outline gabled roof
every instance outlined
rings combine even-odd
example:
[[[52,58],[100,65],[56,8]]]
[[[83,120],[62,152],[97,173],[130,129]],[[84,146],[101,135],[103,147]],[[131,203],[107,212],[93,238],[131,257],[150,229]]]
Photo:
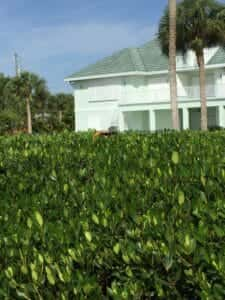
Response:
[[[86,77],[105,75],[126,73],[131,72],[151,72],[168,71],[168,57],[163,54],[160,47],[159,42],[156,38],[140,47],[136,48],[127,48],[122,50],[91,65],[68,77],[67,80],[79,78]],[[208,65],[221,64],[225,64],[225,51],[221,48],[219,48],[215,55],[212,57],[208,63]]]
[[[225,49],[221,48],[219,48],[215,54],[209,61],[207,64],[207,65],[211,65],[224,64],[225,62]]]

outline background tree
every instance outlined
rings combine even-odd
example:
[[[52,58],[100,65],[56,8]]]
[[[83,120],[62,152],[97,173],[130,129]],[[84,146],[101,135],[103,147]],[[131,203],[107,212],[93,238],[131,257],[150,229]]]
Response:
[[[170,87],[171,109],[172,113],[172,117],[173,129],[178,130],[179,130],[180,125],[179,124],[179,114],[177,100],[177,89],[176,68],[176,0],[169,0],[169,71]]]
[[[2,133],[12,131],[13,129],[20,128],[24,128],[25,126],[24,118],[25,116],[24,105],[21,100],[19,96],[15,93],[14,89],[15,89],[14,85],[12,83],[12,78],[7,77],[3,76],[0,76],[0,132]]]
[[[6,101],[5,92],[5,88],[7,84],[10,80],[10,77],[5,76],[5,75],[0,73],[0,110],[3,111],[6,107],[7,106]]]
[[[48,105],[48,111],[50,115],[54,115],[57,120],[59,124],[59,125],[72,130],[74,127],[74,99],[72,95],[63,93],[59,93],[54,95],[53,95],[49,98]]]
[[[27,130],[29,134],[32,134],[32,122],[31,107],[31,103],[33,96],[35,92],[35,85],[34,78],[33,74],[27,72],[23,72],[20,76],[17,76],[13,78],[10,82],[10,86],[9,88],[12,94],[17,97],[21,98],[26,104],[27,125]]]
[[[29,121],[31,130],[36,133],[45,133],[58,132],[66,129],[70,130],[74,129],[74,100],[72,95],[63,93],[53,94],[49,91],[45,80],[36,74],[25,72],[19,77],[13,77],[11,78],[0,74],[0,134],[8,133],[22,130],[28,126],[28,119],[27,112],[30,113]],[[27,107],[27,100],[29,97],[29,111]]]
[[[33,118],[33,123],[37,117],[44,119],[47,112],[47,110],[48,100],[51,94],[50,93],[47,86],[46,81],[42,78],[35,74],[31,74],[33,90],[34,91],[32,97],[32,103],[31,107]]]
[[[184,0],[177,4],[177,28],[176,37],[177,51],[180,51],[184,56],[188,50],[192,50],[195,52],[199,69],[200,98],[201,100],[201,130],[207,130],[208,126],[207,117],[207,110],[205,70],[204,49],[216,46],[224,46],[225,42],[225,36],[224,31],[225,25],[224,18],[221,17],[221,12],[223,12],[225,7],[224,5],[215,0]],[[169,13],[167,9],[160,22],[158,36],[161,46],[163,52],[168,55],[169,47]]]

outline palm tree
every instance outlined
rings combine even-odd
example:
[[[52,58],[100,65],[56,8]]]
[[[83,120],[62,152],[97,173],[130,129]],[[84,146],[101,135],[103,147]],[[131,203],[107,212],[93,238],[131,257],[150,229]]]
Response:
[[[46,81],[42,78],[35,74],[31,74],[33,90],[33,97],[32,95],[33,100],[32,111],[34,116],[41,116],[43,121],[45,119],[47,111],[48,100],[50,97],[50,93],[47,86]]]
[[[13,78],[10,81],[7,88],[9,90],[11,97],[14,96],[18,100],[25,100],[26,106],[27,129],[28,134],[32,134],[32,121],[31,104],[34,99],[34,109],[37,113],[40,106],[43,112],[45,108],[46,97],[47,97],[49,93],[45,84],[45,81],[34,74],[27,72],[22,72],[20,75]]]
[[[57,103],[58,118],[60,123],[62,123],[63,119],[63,113],[65,110],[66,104],[67,104],[66,102],[67,98],[66,100],[66,95],[62,93],[60,93],[56,95]]]
[[[179,130],[179,114],[177,100],[177,90],[176,69],[176,0],[169,0],[169,66],[170,74],[169,79],[170,77],[170,89],[171,107],[172,115],[173,129],[178,130]]]
[[[27,72],[23,72],[20,76],[17,76],[13,78],[11,83],[14,89],[14,92],[17,96],[18,97],[25,100],[26,104],[27,124],[27,132],[30,134],[32,134],[32,120],[31,109],[32,93],[33,91],[31,74]]]
[[[207,106],[205,84],[206,83],[205,76],[205,72],[204,49],[217,46],[224,46],[225,42],[225,36],[224,32],[225,26],[225,22],[224,18],[221,18],[221,12],[224,12],[225,6],[217,1],[215,0],[182,0],[177,6],[177,17],[176,21],[177,25],[176,39],[177,51],[181,52],[184,56],[188,50],[194,51],[199,69],[200,98],[201,100],[201,129],[206,131],[208,127],[207,116]],[[160,22],[158,36],[161,46],[163,52],[168,55],[169,49],[169,13],[167,9]]]

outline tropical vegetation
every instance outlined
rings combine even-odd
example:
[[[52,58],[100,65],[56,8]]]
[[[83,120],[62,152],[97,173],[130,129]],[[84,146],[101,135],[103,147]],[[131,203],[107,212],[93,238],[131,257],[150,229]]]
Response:
[[[67,133],[56,135],[24,135],[13,137],[0,137],[0,299],[125,299],[129,300],[156,299],[210,299],[225,300],[225,207],[224,203],[225,187],[225,132],[190,132],[186,131],[181,133],[169,132],[150,134],[140,134],[132,133],[115,135],[108,138],[100,137],[93,140],[92,133],[83,134]]]
[[[199,69],[200,98],[201,100],[201,126],[202,130],[207,130],[208,126],[207,121],[207,106],[205,84],[205,72],[204,49],[216,46],[220,46],[224,47],[225,43],[225,5],[215,0],[184,0],[177,3],[177,12],[176,21],[177,25],[176,34],[176,45],[177,51],[185,55],[188,50],[192,50],[196,55],[197,62]],[[169,21],[169,12],[167,8],[160,22],[158,36],[163,52],[168,55],[169,51],[170,32]]]
[[[11,134],[9,133],[24,131],[30,133],[38,133],[58,131],[66,129],[74,129],[74,120],[73,95],[61,93],[57,94],[53,94],[50,92],[44,79],[35,74],[27,72],[23,72],[19,75],[21,76],[11,77],[4,76],[4,74],[0,74],[0,134]]]

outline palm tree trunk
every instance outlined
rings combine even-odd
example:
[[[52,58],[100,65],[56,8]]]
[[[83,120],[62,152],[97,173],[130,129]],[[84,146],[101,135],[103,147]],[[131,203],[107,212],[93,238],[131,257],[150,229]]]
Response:
[[[201,109],[201,128],[204,132],[205,131],[208,129],[207,108],[206,89],[205,67],[204,54],[204,52],[203,51],[198,54],[197,55],[197,60],[199,68],[199,75],[200,91]]]
[[[63,114],[62,110],[59,110],[58,113],[59,122],[61,123],[62,122]]]
[[[32,121],[31,114],[30,101],[29,97],[26,98],[26,102],[27,118],[27,129],[29,134],[32,134]]]
[[[171,105],[172,117],[173,129],[178,130],[180,129],[179,120],[179,114],[177,100],[177,89],[176,68],[176,0],[169,0],[169,17],[170,23],[169,52],[169,67],[170,89],[170,93]]]

